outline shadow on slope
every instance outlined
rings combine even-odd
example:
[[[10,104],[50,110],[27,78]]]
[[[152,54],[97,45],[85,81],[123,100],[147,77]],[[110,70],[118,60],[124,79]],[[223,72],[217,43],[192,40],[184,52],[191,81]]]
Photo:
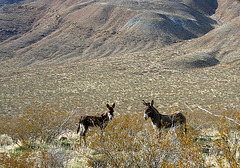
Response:
[[[217,65],[221,62],[213,56],[213,53],[197,52],[199,53],[193,53],[176,57],[168,61],[167,60],[167,65],[168,64],[174,67],[179,68],[201,68],[213,66]]]
[[[198,38],[190,40],[183,45],[178,48],[178,50],[181,50],[187,53],[193,53],[199,50],[203,52],[210,53],[215,52],[215,58],[219,60],[221,63],[227,64],[230,66],[239,67],[239,61],[240,61],[239,57],[240,47],[239,49],[240,41],[240,29],[239,31],[240,23],[240,0],[227,0],[225,1],[219,1],[219,6],[216,11],[216,13],[211,17],[217,19],[220,24],[216,26],[216,28],[204,35]]]

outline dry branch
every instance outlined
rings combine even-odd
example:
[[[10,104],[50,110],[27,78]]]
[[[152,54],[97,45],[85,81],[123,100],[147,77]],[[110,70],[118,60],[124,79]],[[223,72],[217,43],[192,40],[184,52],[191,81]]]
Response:
[[[208,113],[209,114],[213,115],[213,116],[221,118],[225,118],[231,121],[240,126],[240,123],[239,123],[235,120],[226,116],[218,115],[211,112],[197,105],[198,108]]]
[[[73,109],[71,113],[62,123],[58,128],[58,129],[55,133],[53,137],[54,138],[60,134],[62,130],[67,126],[65,125],[65,127],[63,127],[65,123],[66,124],[67,120],[68,122],[70,118],[74,115],[76,115],[74,114],[78,111],[75,109]]]

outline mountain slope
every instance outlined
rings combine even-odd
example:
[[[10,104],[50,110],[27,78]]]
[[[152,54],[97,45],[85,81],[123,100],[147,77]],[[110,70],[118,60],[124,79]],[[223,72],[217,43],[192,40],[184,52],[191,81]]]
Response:
[[[240,29],[239,31],[240,23],[240,1],[233,0],[229,0],[225,1],[221,0],[217,2],[219,2],[219,6],[215,13],[212,17],[218,21],[219,25],[214,29],[201,37],[194,39],[183,44],[183,46],[179,47],[179,50],[182,50],[188,53],[201,52],[207,53],[216,58],[222,63],[230,64],[239,62],[240,60],[239,54],[240,50],[239,45],[240,47]]]
[[[217,22],[208,16],[215,10],[216,5],[209,0],[194,3],[187,1],[156,0],[148,1],[144,0],[138,1],[131,0],[131,1],[122,0],[118,1],[108,0],[95,1],[91,0],[83,0],[78,2],[71,0],[62,1],[56,0],[38,0],[38,1],[24,5],[27,8],[35,10],[37,16],[30,26],[26,26],[25,31],[19,36],[14,36],[6,41],[0,42],[0,59],[3,61],[11,58],[13,65],[23,66],[31,64],[36,64],[74,62],[78,60],[88,59],[126,53],[129,52],[142,51],[162,47],[180,41],[200,37],[213,29]],[[205,10],[201,7],[202,3],[210,4]],[[21,9],[23,6],[14,7],[14,9]]]

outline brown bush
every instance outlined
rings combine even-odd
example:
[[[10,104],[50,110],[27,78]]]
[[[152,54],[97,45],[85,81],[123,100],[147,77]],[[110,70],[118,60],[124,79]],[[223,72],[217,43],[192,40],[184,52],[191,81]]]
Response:
[[[62,166],[58,164],[56,159],[49,153],[45,150],[41,150],[43,149],[35,151],[36,150],[28,150],[21,154],[17,153],[0,153],[0,164],[6,168],[10,168],[15,167],[15,168],[32,167],[40,168],[41,167],[58,167]]]
[[[33,145],[38,140],[42,142],[50,142],[59,132],[58,128],[67,120],[63,120],[72,115],[67,114],[63,111],[51,108],[47,105],[38,105],[31,108],[29,107],[25,109],[26,114],[20,117],[19,120],[15,120],[11,127],[5,123],[4,129],[6,134],[6,128],[8,128],[10,136],[20,140],[24,144],[20,152],[6,152],[0,154],[0,163],[6,167],[61,167],[67,165],[68,161],[76,157],[76,152],[86,159],[87,166],[94,167],[187,167],[210,167],[214,166],[223,167],[239,167],[240,161],[239,157],[240,145],[240,135],[238,126],[225,118],[218,120],[218,124],[212,124],[211,129],[218,133],[212,134],[208,132],[200,125],[201,123],[192,122],[191,116],[188,117],[187,134],[182,135],[177,128],[172,128],[162,131],[161,137],[158,136],[157,131],[153,129],[151,121],[145,121],[141,116],[134,114],[123,114],[119,117],[112,120],[103,132],[98,128],[93,128],[88,134],[88,147],[79,147],[77,139],[74,143],[67,141],[68,148],[62,148],[61,150],[53,149],[60,152],[51,152],[48,146],[43,147],[39,142],[39,148]],[[76,166],[84,167],[85,162],[72,163]],[[238,111],[232,110],[231,115],[238,114]],[[23,126],[29,129],[24,132]],[[18,123],[21,127],[17,127]],[[28,147],[36,147],[33,149]],[[77,159],[80,159],[78,154]]]
[[[228,167],[235,167],[239,166],[239,158],[238,153],[240,149],[239,140],[239,132],[232,132],[234,126],[226,121],[221,120],[221,126],[218,126],[218,134],[211,136],[206,135],[202,133],[201,127],[196,127],[188,123],[188,134],[182,135],[177,128],[172,128],[167,130],[163,130],[160,138],[156,135],[157,131],[153,129],[150,121],[147,122],[140,117],[135,115],[122,115],[121,117],[116,119],[110,124],[108,126],[102,134],[100,130],[96,130],[97,133],[93,133],[89,138],[89,148],[94,149],[94,153],[91,155],[87,155],[88,161],[88,166],[97,167],[209,167],[213,166]],[[235,131],[238,129],[235,124]]]
[[[129,116],[125,115],[120,118],[115,119],[113,123],[107,127],[104,134],[94,134],[94,138],[91,138],[90,148],[95,149],[97,157],[89,157],[89,166],[93,166],[102,165],[112,167],[184,167],[194,167],[198,166],[203,165],[203,157],[201,151],[202,149],[200,143],[196,140],[199,134],[193,129],[188,129],[190,130],[187,135],[184,136],[179,133],[177,129],[174,128],[169,131],[164,131],[163,136],[160,138],[157,137],[156,130],[153,130],[152,126],[149,122],[145,122],[142,118],[134,116]]]
[[[1,125],[3,126],[0,131],[1,134],[6,134],[12,138],[16,143],[21,142],[21,146],[25,148],[35,148],[36,142],[46,143],[50,142],[63,131],[66,126],[72,125],[68,121],[70,113],[60,109],[54,108],[47,104],[42,104],[36,103],[36,104],[29,106],[24,109],[24,114],[21,116],[9,119],[10,120],[1,120]]]

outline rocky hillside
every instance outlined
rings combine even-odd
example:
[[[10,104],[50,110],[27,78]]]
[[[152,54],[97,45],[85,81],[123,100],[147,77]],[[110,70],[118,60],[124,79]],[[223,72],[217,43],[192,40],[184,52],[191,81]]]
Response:
[[[185,0],[153,0],[149,1],[143,0],[121,0],[117,1],[111,0],[83,0],[79,1],[69,0],[62,1],[56,0],[39,0],[31,3],[9,5],[1,9],[0,15],[2,19],[0,26],[1,31],[0,58],[2,62],[11,59],[11,66],[15,65],[22,66],[33,64],[37,64],[73,62],[80,60],[102,57],[138,51],[142,51],[161,47],[182,41],[200,37],[212,30],[220,23],[211,17],[219,4],[214,0],[197,0],[193,1]]]
[[[17,3],[10,5],[5,5],[8,4],[4,2],[5,6],[1,8],[0,9],[0,42],[2,42],[12,37],[16,39],[20,37],[25,33],[26,33],[31,30],[31,27],[35,18],[40,14],[39,10],[37,8],[33,9],[31,6],[25,5],[23,4],[25,3]],[[6,59],[6,55],[0,55],[0,57],[5,57]]]
[[[218,0],[218,7],[215,14],[211,17],[219,23],[216,28],[211,31],[203,36],[196,39],[191,40],[187,42],[181,47],[178,49],[182,49],[188,52],[202,52],[209,53],[223,63],[230,63],[239,62],[239,56],[240,48],[239,50],[240,42],[240,34],[239,30],[240,24],[240,1],[232,0]]]

